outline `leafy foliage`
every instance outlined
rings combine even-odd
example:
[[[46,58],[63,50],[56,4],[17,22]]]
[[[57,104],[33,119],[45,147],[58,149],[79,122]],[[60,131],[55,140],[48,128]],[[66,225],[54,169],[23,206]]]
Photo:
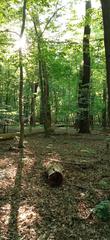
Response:
[[[57,119],[58,121],[62,121],[66,119],[73,120],[78,109],[78,87],[80,75],[80,67],[82,60],[82,39],[85,20],[83,16],[79,18],[76,9],[78,2],[68,0],[67,9],[65,9],[65,2],[53,0],[51,1],[46,0],[42,1],[29,0],[27,3],[27,18],[25,35],[26,37],[26,50],[23,50],[24,60],[25,81],[24,82],[24,102],[28,105],[30,105],[31,91],[31,83],[34,82],[39,81],[38,50],[37,40],[34,34],[34,29],[32,21],[32,17],[39,16],[40,23],[40,27],[43,32],[42,38],[42,51],[43,57],[47,63],[48,71],[50,94],[50,100],[53,119],[56,111]],[[102,18],[101,9],[95,9],[91,9],[91,24],[92,26],[90,47],[91,59],[91,83],[90,106],[90,111],[93,116],[96,123],[101,119],[104,104],[103,101],[103,83],[106,79],[104,46],[103,39]],[[14,109],[18,110],[18,92],[19,66],[17,49],[15,50],[16,39],[17,37],[15,33],[7,32],[8,31],[0,33],[0,45],[1,61],[0,66],[1,70],[0,74],[1,80],[1,85],[3,88],[3,92],[1,87],[1,102],[5,105],[7,93],[8,90],[8,101]],[[22,0],[11,0],[7,2],[3,1],[0,3],[2,15],[0,17],[2,30],[7,29],[15,32],[20,33],[20,23],[22,15]],[[38,91],[36,99],[36,114],[39,114],[40,110],[40,91]],[[29,106],[28,111],[30,111],[30,106]],[[7,66],[9,62],[9,67]]]
[[[105,200],[103,201],[102,201],[98,204],[96,205],[93,211],[98,218],[104,221],[106,221],[110,219],[110,201],[109,200]]]

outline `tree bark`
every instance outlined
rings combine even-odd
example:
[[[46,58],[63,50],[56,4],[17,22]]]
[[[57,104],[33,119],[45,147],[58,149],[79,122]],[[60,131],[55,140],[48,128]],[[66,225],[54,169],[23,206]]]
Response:
[[[41,93],[41,104],[40,108],[41,106],[40,113],[40,122],[43,123],[45,132],[46,137],[48,134],[49,136],[49,134],[51,130],[51,114],[49,98],[49,88],[48,77],[46,65],[44,61],[39,60],[39,77]]]
[[[49,99],[49,83],[48,79],[47,66],[45,58],[43,55],[42,44],[42,37],[40,29],[39,19],[37,17],[37,21],[38,27],[33,19],[35,31],[38,43],[38,47],[39,65],[39,77],[41,93],[41,107],[40,122],[43,122],[44,126],[45,134],[45,136],[48,136],[50,134],[51,130],[51,113]]]
[[[38,42],[38,46],[39,58],[39,75],[40,89],[41,93],[40,100],[40,124],[43,124],[44,126],[44,120],[45,116],[44,109],[44,95],[43,80],[43,76],[42,67],[42,63],[40,57],[41,53],[40,52],[40,47]]]
[[[19,115],[20,131],[20,135],[19,144],[19,148],[22,148],[23,147],[24,133],[24,123],[23,108],[23,104],[24,106],[23,101],[23,66],[22,59],[23,61],[22,56],[22,51],[23,50],[19,49],[19,62],[20,72],[20,76],[19,91]]]
[[[54,90],[54,99],[55,111],[54,122],[57,123],[58,119],[58,98],[56,92]]]
[[[79,133],[90,133],[89,114],[89,110],[90,92],[90,52],[89,48],[90,32],[90,14],[89,10],[91,9],[91,1],[89,0],[90,1],[86,1],[86,7],[85,24],[83,42],[83,63],[82,74],[82,79],[80,80],[79,91],[79,100],[78,98],[79,110],[80,114],[79,115]]]
[[[31,109],[30,124],[31,126],[35,126],[36,121],[36,117],[35,114],[36,116],[35,111],[35,104],[36,96],[38,85],[38,83],[32,83],[31,88],[32,93],[31,102]]]
[[[42,62],[43,77],[44,83],[44,123],[45,135],[48,136],[51,132],[51,112],[50,108],[49,95],[49,87],[48,76],[46,64],[45,62]]]
[[[20,130],[20,135],[19,144],[19,148],[23,148],[24,132],[24,119],[23,112],[24,108],[23,99],[23,61],[22,50],[23,49],[19,48],[19,62],[20,76],[19,91],[19,114]],[[23,9],[22,24],[20,36],[20,40],[23,36],[24,31],[25,27],[26,13],[26,4],[27,0],[24,0]]]
[[[106,84],[104,80],[103,85],[103,103],[102,116],[102,127],[105,128],[106,128],[107,124],[107,118],[106,115],[107,117],[106,109],[107,109],[106,105],[107,101],[107,97],[105,96],[107,96],[106,91]]]
[[[103,19],[104,33],[104,40],[105,48],[106,64],[106,69],[107,79],[107,83],[108,99],[108,124],[110,128],[110,0],[101,0],[102,10]]]

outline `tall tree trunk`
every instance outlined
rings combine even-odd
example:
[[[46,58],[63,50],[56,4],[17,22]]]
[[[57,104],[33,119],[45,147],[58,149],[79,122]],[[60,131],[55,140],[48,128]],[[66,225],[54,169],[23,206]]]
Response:
[[[38,85],[38,83],[32,83],[31,88],[32,93],[31,102],[31,109],[30,124],[31,126],[35,126],[36,121],[36,117],[35,114],[36,116],[35,111],[35,104],[36,96]]]
[[[34,26],[37,39],[38,43],[38,47],[39,65],[39,76],[41,92],[41,119],[42,117],[41,121],[42,121],[44,125],[45,135],[48,136],[51,131],[51,114],[49,98],[49,83],[48,79],[47,66],[45,58],[43,55],[42,45],[43,43],[42,36],[40,28],[40,25],[38,17],[37,18],[37,24],[34,20]]]
[[[41,107],[40,105],[41,109],[40,118],[40,122],[44,124],[45,136],[49,135],[51,128],[51,114],[49,98],[49,89],[48,76],[47,69],[45,61],[41,58],[41,53],[40,44],[37,45],[39,45],[38,50],[39,48],[39,78],[40,82],[41,96]]]
[[[54,90],[54,99],[55,111],[54,122],[57,123],[58,119],[58,100],[56,92]]]
[[[48,76],[46,64],[45,62],[42,62],[43,77],[44,83],[44,123],[45,135],[48,136],[50,134],[51,130],[51,112],[50,108],[49,95],[49,87]]]
[[[39,42],[38,44],[39,58],[39,75],[40,89],[41,93],[40,98],[40,124],[44,124],[45,113],[44,112],[44,95],[43,80],[43,76],[42,67],[42,63],[40,57],[40,53]]]
[[[106,105],[107,100],[106,102],[107,98],[106,95],[107,97],[106,90],[106,84],[104,80],[103,85],[103,103],[102,116],[102,127],[105,128],[106,128],[107,124],[107,120],[106,115],[107,117],[106,108],[107,110]]]
[[[10,100],[9,91],[10,82],[9,77],[10,74],[9,67],[8,65],[7,74],[7,81],[5,89],[6,89],[5,102],[6,106],[10,104]]]
[[[79,93],[80,91],[79,102],[79,113],[80,111],[79,120],[79,132],[82,133],[88,133],[90,132],[89,115],[89,110],[90,92],[90,52],[89,48],[90,32],[90,14],[89,10],[91,9],[91,1],[89,0],[90,1],[86,1],[86,6],[85,23],[84,33],[83,42],[83,64],[82,75],[82,79],[80,80],[80,84],[79,89],[80,87]]]
[[[23,112],[24,108],[23,99],[23,61],[22,50],[23,49],[19,48],[19,62],[20,76],[19,91],[19,114],[20,130],[20,135],[19,144],[19,148],[23,148],[24,132],[24,119]],[[27,0],[24,0],[23,9],[22,25],[21,29],[20,38],[20,40],[23,36],[25,26],[26,14],[26,4]]]
[[[103,19],[104,33],[104,41],[105,47],[106,63],[106,67],[107,79],[107,83],[108,99],[108,124],[110,128],[110,0],[101,0],[102,10]]]
[[[19,115],[20,131],[20,135],[19,144],[19,148],[22,148],[23,147],[24,131],[24,124],[23,109],[24,111],[23,104],[24,106],[23,101],[23,66],[22,59],[23,61],[22,56],[22,51],[23,50],[19,49],[19,61],[20,73],[20,77],[19,92]]]

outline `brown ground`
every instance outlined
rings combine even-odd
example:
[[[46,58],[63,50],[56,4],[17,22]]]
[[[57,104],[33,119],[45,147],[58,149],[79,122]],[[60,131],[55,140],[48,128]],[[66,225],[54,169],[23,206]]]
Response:
[[[17,148],[13,149],[9,151],[10,145],[16,144],[13,140],[3,141],[0,142],[0,188],[1,192],[0,197],[0,203],[1,209],[0,216],[1,240],[50,240],[70,240],[110,240],[110,221],[104,222],[97,219],[91,212],[97,203],[105,199],[110,199],[110,189],[101,189],[99,185],[99,181],[104,178],[110,178],[110,156],[106,149],[105,136],[103,135],[75,135],[59,135],[46,138],[41,133],[36,135],[25,137],[25,142],[24,155],[21,163],[20,158],[20,154]],[[62,163],[64,171],[63,172],[64,180],[62,186],[55,188],[50,187],[46,181],[44,173],[44,165],[49,161],[59,161]]]

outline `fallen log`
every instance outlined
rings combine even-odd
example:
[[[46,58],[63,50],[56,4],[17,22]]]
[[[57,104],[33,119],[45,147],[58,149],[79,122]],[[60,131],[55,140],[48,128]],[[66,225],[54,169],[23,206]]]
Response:
[[[6,133],[4,134],[0,134],[0,141],[4,141],[14,139],[17,135],[18,137],[19,133]]]
[[[62,165],[56,162],[51,162],[47,164],[46,167],[47,177],[49,185],[53,187],[56,187],[61,185],[63,181],[63,169]]]

